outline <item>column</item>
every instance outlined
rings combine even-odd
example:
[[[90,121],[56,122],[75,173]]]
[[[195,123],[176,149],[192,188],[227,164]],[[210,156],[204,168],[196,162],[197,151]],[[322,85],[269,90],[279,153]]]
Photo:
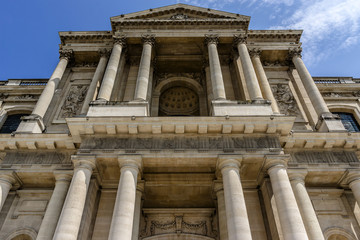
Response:
[[[224,158],[219,158],[218,168],[221,172],[223,181],[224,192],[225,204],[227,223],[228,234],[229,240],[236,240],[241,239],[245,240],[252,239],[245,201],[241,183],[240,179],[239,168],[240,164],[238,160],[226,158],[225,156]]]
[[[134,216],[133,227],[132,236],[132,240],[138,240],[139,238],[139,231],[140,223],[141,211],[142,195],[144,191],[144,181],[137,183],[136,193],[135,204]]]
[[[312,203],[305,186],[305,177],[308,172],[301,171],[303,172],[294,171],[289,174],[290,182],[300,211],[307,233],[310,240],[324,240],[324,238],[321,227],[314,209]]]
[[[360,206],[360,173],[358,173],[355,171],[350,173],[348,179],[349,186],[351,189],[358,205]],[[358,169],[357,171],[359,171]]]
[[[134,96],[134,100],[146,101],[149,84],[150,71],[152,54],[152,47],[154,46],[155,42],[155,37],[152,35],[144,35],[142,38],[143,45],[143,49],[141,58],[139,68],[137,79],[135,92]]]
[[[77,238],[82,216],[88,189],[90,180],[96,161],[95,156],[91,155],[89,156],[73,156],[72,160],[74,164],[74,174],[66,197],[60,217],[57,226],[53,239],[54,240],[76,240]]]
[[[37,236],[36,240],[45,240],[52,239],[55,231],[56,227],[64,202],[68,188],[70,184],[71,179],[72,175],[65,173],[55,173],[55,187],[53,193],[49,202],[44,216]]]
[[[4,172],[0,172],[0,212],[7,198],[9,192],[12,187],[16,182],[16,178],[14,176],[12,171],[8,172],[6,170],[5,174]]]
[[[99,92],[97,99],[97,100],[102,101],[109,101],[111,96],[112,90],[114,86],[116,76],[118,69],[119,64],[122,51],[126,44],[126,40],[124,36],[119,36],[121,37],[114,37],[114,44],[109,61],[108,62],[107,66]]]
[[[33,115],[37,117],[43,118],[50,104],[59,83],[66,69],[68,63],[74,51],[70,50],[61,50],[59,51],[60,55],[60,60],[58,64],[53,73],[48,81],[46,86],[43,91],[33,111],[31,115]]]
[[[219,41],[219,39],[217,35],[205,35],[205,42],[208,48],[209,59],[210,75],[213,93],[213,99],[216,100],[225,100],[226,98],[224,83],[222,73],[221,66],[217,49],[217,45]]]
[[[265,166],[270,177],[273,192],[279,216],[281,228],[283,233],[284,239],[289,240],[307,240],[308,238],[295,197],[293,192],[291,186],[288,175],[286,170],[286,166],[287,156],[271,156],[271,158],[267,157],[266,161]]]
[[[227,224],[226,212],[225,205],[224,191],[223,184],[218,182],[217,181],[214,185],[214,191],[216,194],[217,198],[218,212],[219,224],[220,240],[226,240],[228,239]]]
[[[81,115],[86,115],[89,108],[89,103],[93,100],[94,96],[98,83],[102,78],[104,74],[109,55],[110,52],[106,49],[102,49],[98,51],[100,55],[100,59],[93,77],[87,92],[81,111]]]
[[[240,36],[235,36],[234,40],[237,46],[241,62],[242,67],[244,72],[245,79],[250,97],[251,100],[254,101],[259,100],[263,100],[263,98],[259,84],[256,75],[255,71],[252,64],[246,44],[246,40],[247,38],[246,36],[238,35]]]
[[[308,93],[309,97],[312,102],[315,109],[316,113],[320,116],[325,113],[329,114],[330,112],[323,98],[314,81],[311,76],[302,60],[301,55],[302,48],[294,48],[289,50],[290,57],[295,66],[296,70],[297,70],[305,88],[306,92]]]
[[[260,87],[262,91],[264,98],[271,101],[271,106],[274,113],[275,114],[280,114],[280,112],[278,107],[277,102],[274,96],[270,85],[266,75],[260,59],[261,51],[260,49],[253,49],[249,51],[251,58],[251,59],[258,79],[260,84]]]
[[[138,174],[141,168],[142,164],[141,156],[137,155],[133,156],[127,155],[129,156],[123,155],[125,156],[119,156],[120,178],[118,188],[113,214],[111,225],[109,233],[109,240],[116,240],[120,239],[125,240],[131,240],[132,238],[135,205],[136,201],[136,192],[137,180]]]

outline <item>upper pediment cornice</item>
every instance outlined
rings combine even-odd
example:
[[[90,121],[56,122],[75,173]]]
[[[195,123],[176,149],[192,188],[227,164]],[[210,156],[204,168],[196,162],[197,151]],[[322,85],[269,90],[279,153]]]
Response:
[[[299,43],[303,31],[301,30],[249,30],[248,33],[248,40],[249,42],[254,41],[268,39],[275,39],[278,41],[285,40],[289,40],[291,39],[295,41],[293,42]]]
[[[113,36],[112,32],[110,31],[86,31],[88,32],[80,31],[75,32],[71,31],[66,31],[68,32],[59,32],[60,40],[61,40],[61,44],[65,44],[66,41],[81,40],[112,40]]]

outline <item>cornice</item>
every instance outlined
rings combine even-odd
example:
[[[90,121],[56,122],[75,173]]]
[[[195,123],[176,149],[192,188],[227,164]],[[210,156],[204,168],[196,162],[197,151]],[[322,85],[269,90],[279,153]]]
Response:
[[[248,33],[248,42],[253,41],[267,39],[273,39],[279,41],[293,39],[295,40],[295,43],[299,43],[303,31],[301,30],[250,30]]]
[[[61,40],[61,44],[65,44],[67,42],[65,41],[84,40],[112,40],[113,36],[112,32],[111,31],[101,32],[74,32],[70,31],[68,32],[59,32],[60,40]]]

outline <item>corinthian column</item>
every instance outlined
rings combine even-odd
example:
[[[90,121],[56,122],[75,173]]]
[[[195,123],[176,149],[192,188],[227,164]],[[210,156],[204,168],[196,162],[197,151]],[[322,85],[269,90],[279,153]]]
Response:
[[[66,173],[55,173],[55,178],[56,180],[55,187],[45,213],[36,239],[39,240],[45,240],[52,239],[55,231],[56,227],[61,211],[66,195],[71,179],[71,175]]]
[[[97,99],[97,100],[108,101],[110,100],[111,95],[115,81],[116,75],[118,70],[118,66],[119,64],[122,51],[125,46],[126,42],[126,40],[124,36],[120,36],[122,37],[114,37],[114,44],[109,61],[107,66],[101,86],[99,92]]]
[[[219,158],[218,163],[218,169],[221,171],[223,182],[225,201],[225,205],[227,222],[228,234],[229,240],[236,240],[240,239],[244,240],[248,240],[252,239],[248,216],[242,187],[240,179],[239,168],[240,164],[238,160],[226,158]]]
[[[263,100],[263,98],[259,84],[257,79],[256,74],[249,55],[248,49],[246,45],[246,41],[247,37],[242,35],[238,35],[240,36],[235,36],[234,40],[238,50],[241,62],[242,67],[244,72],[245,79],[250,97],[251,100],[254,101],[259,100]]]
[[[90,180],[93,170],[95,167],[95,156],[73,156],[72,160],[74,164],[74,174],[66,197],[60,217],[57,226],[53,239],[54,240],[76,240],[77,238],[82,216],[86,198]]]
[[[302,60],[301,55],[302,49],[300,48],[294,48],[289,50],[290,57],[295,66],[296,70],[297,70],[305,88],[306,92],[307,92],[312,103],[318,116],[320,116],[324,114],[330,114],[330,112],[322,96],[313,79]]]
[[[134,219],[134,214],[136,199],[137,177],[142,165],[141,156],[137,155],[132,156],[130,155],[126,155],[122,156],[119,156],[120,176],[116,200],[113,212],[113,215],[109,235],[109,240],[131,240],[132,238],[133,227]]]
[[[137,100],[146,101],[149,84],[150,70],[151,65],[152,49],[155,43],[155,37],[152,35],[146,35],[142,37],[143,47],[143,48],[137,79],[134,100]]]
[[[31,115],[33,115],[37,117],[43,118],[47,110],[54,95],[56,89],[64,73],[68,63],[74,51],[70,50],[61,50],[59,51],[60,55],[60,60],[58,64],[53,73],[48,81],[46,86],[43,91]]]
[[[252,49],[249,51],[254,68],[258,79],[260,84],[260,87],[264,96],[266,99],[271,101],[271,105],[272,109],[275,114],[279,114],[280,112],[275,98],[272,91],[268,80],[263,67],[260,59],[261,51],[260,49]]]
[[[293,170],[289,175],[290,180],[293,191],[304,223],[308,236],[310,240],[325,240],[318,220],[310,198],[307,192],[305,185],[305,179],[307,172],[303,171]]]
[[[12,187],[16,182],[16,178],[14,176],[12,171],[7,171],[3,172],[4,171],[0,172],[0,212],[7,198],[9,192]]]
[[[137,183],[136,194],[135,206],[134,215],[133,227],[132,236],[132,240],[138,240],[139,238],[140,219],[141,215],[141,209],[142,195],[144,191],[145,186],[144,181]]]
[[[279,216],[281,228],[283,233],[284,239],[289,240],[307,240],[308,238],[301,215],[294,196],[286,169],[287,156],[271,156],[266,159],[265,166],[270,177],[273,192]]]
[[[219,220],[219,224],[220,240],[227,240],[228,238],[227,220],[226,213],[225,203],[224,192],[223,184],[219,182],[216,182],[214,185],[214,191],[216,194],[217,198],[218,212]]]
[[[217,35],[206,35],[205,38],[205,42],[208,48],[209,60],[210,71],[213,94],[214,100],[222,100],[226,99],[224,84],[219,57],[217,49],[217,45],[219,41]]]
[[[90,102],[93,100],[94,96],[97,86],[98,83],[102,78],[104,74],[109,55],[110,52],[106,49],[102,49],[98,51],[100,55],[100,59],[93,77],[89,87],[84,101],[83,106],[81,110],[81,114],[87,114],[89,107]]]

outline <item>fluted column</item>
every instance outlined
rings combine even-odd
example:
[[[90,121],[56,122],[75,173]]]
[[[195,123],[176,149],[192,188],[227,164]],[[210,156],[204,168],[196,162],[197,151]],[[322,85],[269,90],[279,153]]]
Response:
[[[77,238],[82,216],[85,203],[90,180],[96,161],[95,156],[91,155],[89,156],[73,156],[72,160],[74,164],[74,173],[62,210],[53,239],[56,240],[76,240]]]
[[[300,48],[294,48],[289,50],[290,57],[295,66],[295,67],[298,72],[305,89],[315,109],[316,113],[320,116],[324,114],[329,114],[330,112],[323,98],[312,77],[308,71],[303,61],[302,62],[301,53],[302,49]]]
[[[293,192],[291,186],[288,175],[286,169],[287,156],[271,156],[266,159],[265,167],[270,177],[273,192],[279,216],[281,228],[283,233],[284,239],[289,240],[307,240],[308,238],[296,200]]]
[[[141,212],[142,194],[143,194],[145,185],[144,182],[139,182],[137,185],[136,192],[135,205],[134,216],[133,227],[132,236],[132,240],[138,240],[139,238],[139,230],[140,224]]]
[[[224,190],[223,185],[222,183],[216,182],[214,185],[214,192],[216,193],[217,199],[219,224],[220,240],[227,240],[228,238],[227,222],[225,205]]]
[[[55,181],[56,179],[55,187],[45,213],[36,239],[39,240],[47,240],[52,239],[56,228],[57,223],[59,219],[66,195],[71,179],[72,175],[65,173],[55,173]]]
[[[110,52],[106,49],[102,49],[98,51],[100,55],[100,59],[93,77],[87,92],[81,111],[81,114],[87,114],[89,107],[90,102],[93,100],[94,96],[98,83],[102,78],[104,74],[109,55]]]
[[[248,216],[241,182],[240,179],[239,168],[240,164],[238,160],[226,157],[219,157],[218,162],[218,168],[221,172],[223,181],[226,215],[227,220],[228,236],[228,240],[236,240],[241,239],[245,240],[252,239]]]
[[[9,192],[12,187],[16,182],[17,181],[15,177],[14,176],[12,171],[1,171],[0,174],[0,212],[7,198]]]
[[[39,99],[31,115],[38,117],[43,118],[50,104],[59,83],[66,69],[68,63],[74,51],[70,50],[61,50],[59,51],[60,55],[60,60],[58,64],[53,73],[48,81],[46,86],[41,94]]]
[[[260,59],[261,51],[260,49],[252,49],[249,51],[254,68],[258,79],[260,84],[260,88],[261,88],[264,98],[271,101],[271,106],[274,113],[275,114],[279,114],[280,112],[278,107],[277,102],[274,96],[270,85],[266,75]]]
[[[263,98],[259,84],[257,79],[256,74],[249,55],[248,49],[246,45],[246,41],[247,37],[242,35],[238,35],[240,36],[235,36],[234,40],[236,44],[239,54],[241,62],[242,67],[244,72],[245,79],[250,97],[251,100],[254,101],[259,100],[263,100]]]
[[[292,188],[303,220],[308,236],[310,240],[323,240],[324,238],[317,216],[313,207],[312,203],[305,186],[305,179],[307,172],[305,171],[299,171],[295,170],[290,172],[289,176]]]
[[[109,240],[131,240],[132,238],[136,197],[137,177],[142,165],[141,156],[137,155],[122,155],[124,156],[119,156],[120,176],[119,184],[114,208],[113,213],[109,235]]]
[[[152,35],[146,35],[142,37],[143,47],[143,49],[137,78],[136,87],[134,96],[134,100],[146,101],[149,84],[150,71],[152,54],[152,47],[154,46],[155,42],[155,37]]]
[[[109,101],[111,96],[112,91],[114,86],[116,76],[118,69],[119,64],[122,51],[126,44],[126,39],[123,35],[119,37],[114,37],[114,44],[109,61],[108,62],[101,86],[99,92],[97,99],[97,100],[102,101]]]
[[[217,49],[217,45],[219,41],[218,36],[216,35],[206,35],[205,38],[205,42],[208,48],[209,59],[210,75],[213,93],[214,100],[222,100],[226,99],[225,89],[224,84],[222,73],[221,66]]]

